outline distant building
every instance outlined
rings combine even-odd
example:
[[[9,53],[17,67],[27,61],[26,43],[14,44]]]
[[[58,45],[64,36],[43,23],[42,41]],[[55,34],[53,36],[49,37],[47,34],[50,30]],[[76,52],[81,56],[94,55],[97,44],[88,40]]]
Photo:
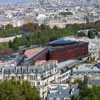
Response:
[[[11,20],[7,17],[3,16],[0,16],[0,27],[3,26],[10,24]]]
[[[19,27],[25,25],[23,24],[32,23],[34,22],[34,17],[33,17],[29,15],[30,16],[24,16],[16,17],[13,19],[12,20],[11,24],[15,27]]]

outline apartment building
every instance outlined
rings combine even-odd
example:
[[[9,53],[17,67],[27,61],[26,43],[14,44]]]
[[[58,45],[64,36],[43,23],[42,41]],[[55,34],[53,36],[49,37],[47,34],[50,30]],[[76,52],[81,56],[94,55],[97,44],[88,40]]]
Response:
[[[40,61],[36,62],[36,64],[35,65],[25,66],[4,66],[6,67],[2,66],[0,68],[0,80],[12,79],[21,80],[26,80],[30,82],[32,86],[36,86],[39,89],[41,98],[43,98],[43,99],[47,96],[48,90],[48,86],[52,84],[66,83],[69,78],[70,78],[71,72],[71,68],[78,63],[80,63],[76,60],[71,60],[60,63],[59,64],[56,60],[52,60],[50,61]]]

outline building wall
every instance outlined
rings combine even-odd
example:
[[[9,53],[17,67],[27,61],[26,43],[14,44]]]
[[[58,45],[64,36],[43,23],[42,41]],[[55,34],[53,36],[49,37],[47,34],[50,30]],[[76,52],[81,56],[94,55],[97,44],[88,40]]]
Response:
[[[75,44],[63,46],[59,47],[61,46],[54,47],[50,47],[49,46],[50,50],[48,48],[48,51],[44,53],[42,52],[44,54],[42,54],[39,56],[37,58],[34,62],[38,61],[42,61],[42,60],[46,61],[51,60],[57,60],[61,62],[67,60],[74,59],[78,59],[83,58],[88,56],[88,43],[86,42],[79,43],[81,42]]]
[[[72,59],[77,59],[85,57],[89,56],[88,55],[88,43],[82,43],[82,44],[74,46],[68,47],[65,46],[65,47],[58,50],[55,49],[55,50],[51,52],[50,56],[50,60],[55,60],[62,61]]]
[[[39,61],[44,60],[46,60],[46,54],[43,55],[38,58]]]

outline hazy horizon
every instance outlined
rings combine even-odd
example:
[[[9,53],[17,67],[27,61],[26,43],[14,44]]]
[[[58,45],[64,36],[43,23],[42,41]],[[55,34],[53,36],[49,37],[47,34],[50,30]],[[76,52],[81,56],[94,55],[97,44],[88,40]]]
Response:
[[[0,4],[5,3],[3,4],[12,3],[25,3],[33,1],[31,0],[0,0]],[[100,2],[100,0],[97,0],[98,1]],[[92,0],[87,0],[89,1],[90,1]],[[86,1],[86,0],[82,0],[85,1]],[[95,0],[93,0],[95,1],[97,1]]]
[[[23,3],[29,1],[27,0],[0,0],[0,3]]]

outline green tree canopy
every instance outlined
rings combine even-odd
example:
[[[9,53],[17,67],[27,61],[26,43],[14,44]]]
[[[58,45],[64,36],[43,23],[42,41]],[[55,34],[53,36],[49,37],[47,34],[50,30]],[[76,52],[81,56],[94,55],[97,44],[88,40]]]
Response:
[[[79,96],[75,97],[74,95],[72,98],[72,100],[100,100],[100,86],[97,86],[93,85],[92,87],[88,87],[88,85],[84,83],[79,84],[81,85],[80,92],[79,91]]]
[[[38,44],[47,44],[49,40],[51,40],[55,38],[56,39],[61,37],[65,37],[71,35],[77,35],[77,37],[79,33],[77,32],[82,29],[92,28],[96,29],[96,31],[99,31],[100,23],[99,21],[98,23],[90,24],[72,24],[66,25],[66,27],[62,29],[61,29],[55,26],[52,30],[49,26],[43,25],[43,24],[39,26],[38,24],[29,23],[24,25],[19,29],[20,28],[14,28],[10,25],[8,25],[4,28],[6,28],[6,30],[2,29],[0,31],[0,36],[11,36],[13,34],[14,36],[14,34],[19,32],[20,30],[20,29],[26,32],[31,32],[31,34],[27,36],[23,35],[22,37],[16,38],[15,39],[15,40],[11,42],[11,40],[8,44],[8,47],[14,50],[18,50],[20,46],[27,46],[25,47],[29,46],[28,47],[31,45]],[[97,33],[93,33],[89,32],[89,37],[95,36],[93,35]],[[82,32],[80,36],[84,36],[84,35]]]
[[[21,81],[8,80],[10,81],[6,80],[5,81],[1,81],[0,84],[0,100],[40,100],[39,93],[35,87],[31,87],[31,86],[28,82],[24,81],[20,82]]]

